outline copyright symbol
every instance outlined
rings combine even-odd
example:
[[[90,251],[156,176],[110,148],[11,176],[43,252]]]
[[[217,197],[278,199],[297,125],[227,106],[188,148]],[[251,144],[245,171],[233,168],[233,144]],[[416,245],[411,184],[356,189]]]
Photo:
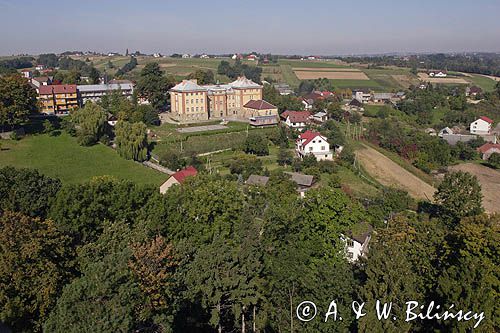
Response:
[[[306,322],[310,321],[316,317],[317,311],[316,305],[312,302],[308,301],[304,301],[298,305],[296,309],[296,313],[297,317],[300,321]]]

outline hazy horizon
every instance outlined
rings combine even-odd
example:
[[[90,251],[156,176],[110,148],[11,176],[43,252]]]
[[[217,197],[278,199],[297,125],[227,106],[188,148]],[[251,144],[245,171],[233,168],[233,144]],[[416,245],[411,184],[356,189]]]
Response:
[[[118,1],[114,0],[103,1],[91,0],[82,2],[54,0],[46,2],[43,6],[33,0],[20,1],[0,0],[0,26],[4,32],[0,37],[0,55],[58,53],[70,50],[125,53],[126,48],[131,52],[173,54],[171,53],[214,54],[257,51],[263,53],[284,54],[351,55],[397,53],[425,53],[500,52],[500,20],[496,19],[500,11],[500,1],[480,0],[473,2],[461,0],[448,3],[426,0],[415,3],[403,3],[394,0],[364,1],[349,3],[319,0],[313,3],[295,1],[268,1],[256,0],[252,2],[238,3],[226,0],[209,2],[196,0],[185,2],[152,0],[138,4],[129,0]]]

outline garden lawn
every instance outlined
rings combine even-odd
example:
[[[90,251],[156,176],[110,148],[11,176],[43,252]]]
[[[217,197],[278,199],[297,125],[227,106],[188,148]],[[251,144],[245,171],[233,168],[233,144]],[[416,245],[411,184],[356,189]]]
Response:
[[[19,141],[2,140],[2,151],[0,151],[0,167],[7,166],[21,167],[38,169],[43,174],[61,179],[65,183],[79,183],[87,181],[96,176],[107,175],[141,184],[146,184],[158,186],[167,179],[168,175],[147,168],[138,163],[121,158],[114,150],[101,144],[90,147],[83,147],[77,144],[76,139],[65,134],[55,137],[43,135],[28,136]]]

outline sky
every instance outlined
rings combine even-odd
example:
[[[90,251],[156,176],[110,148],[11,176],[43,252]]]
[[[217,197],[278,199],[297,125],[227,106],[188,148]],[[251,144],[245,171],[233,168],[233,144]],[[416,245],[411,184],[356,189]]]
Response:
[[[125,53],[125,50],[167,54],[175,53],[214,54],[257,51],[262,53],[316,55],[333,55],[429,52],[500,52],[500,0],[371,0],[319,0],[315,1],[277,0],[134,0],[64,0],[0,0],[0,56],[25,53],[34,54],[71,50]]]

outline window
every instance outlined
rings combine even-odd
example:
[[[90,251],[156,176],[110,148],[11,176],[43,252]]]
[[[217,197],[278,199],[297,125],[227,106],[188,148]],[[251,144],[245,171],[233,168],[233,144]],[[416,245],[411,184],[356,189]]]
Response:
[[[309,151],[313,151],[313,147],[309,147]]]
[[[325,150],[325,146],[321,146],[321,150]]]

